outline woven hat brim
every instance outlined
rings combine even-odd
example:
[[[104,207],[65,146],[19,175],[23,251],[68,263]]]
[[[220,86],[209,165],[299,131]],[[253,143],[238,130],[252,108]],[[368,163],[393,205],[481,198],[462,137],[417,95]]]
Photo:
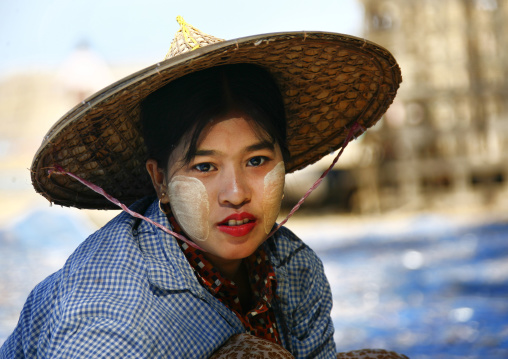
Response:
[[[102,196],[92,191],[70,177],[54,174],[48,177],[48,169],[57,165],[95,184],[128,206],[145,195],[154,194],[153,186],[145,168],[147,153],[140,131],[139,104],[148,95],[172,81],[193,72],[224,64],[249,63],[261,66],[269,71],[278,83],[286,107],[288,142],[291,159],[285,166],[288,173],[303,168],[342,146],[348,127],[356,123],[367,129],[379,120],[392,102],[401,81],[400,69],[392,55],[385,49],[371,42],[351,36],[333,33],[313,32],[293,32],[258,35],[226,41],[201,48],[158,63],[133,74],[105,88],[81,103],[66,114],[50,129],[34,158],[31,170],[34,189],[55,204],[80,208],[103,209],[118,208]]]

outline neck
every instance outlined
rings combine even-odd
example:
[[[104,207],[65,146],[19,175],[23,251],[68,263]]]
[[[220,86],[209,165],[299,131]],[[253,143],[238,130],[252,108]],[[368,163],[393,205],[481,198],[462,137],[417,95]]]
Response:
[[[235,279],[239,271],[243,259],[228,260],[215,256],[209,253],[204,253],[204,256],[227,278],[231,280]]]

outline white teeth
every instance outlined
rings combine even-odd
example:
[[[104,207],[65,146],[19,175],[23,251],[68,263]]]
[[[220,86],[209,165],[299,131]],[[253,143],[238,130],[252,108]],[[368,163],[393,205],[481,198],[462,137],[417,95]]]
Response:
[[[228,221],[228,226],[237,226],[248,223],[249,221],[250,220],[246,218],[242,220],[236,220],[232,219]]]

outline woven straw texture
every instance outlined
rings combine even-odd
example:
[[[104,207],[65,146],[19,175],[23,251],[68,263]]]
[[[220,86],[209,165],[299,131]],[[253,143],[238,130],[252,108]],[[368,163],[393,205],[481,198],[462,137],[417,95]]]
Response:
[[[189,52],[201,47],[224,41],[224,40],[204,33],[193,26],[185,22],[181,16],[177,16],[177,21],[181,26],[175,35],[165,59],[166,60],[187,52]]]
[[[69,171],[101,187],[108,193],[127,205],[146,195],[155,193],[145,168],[146,150],[140,133],[139,103],[149,94],[175,79],[190,73],[218,65],[238,63],[252,63],[266,68],[277,81],[284,99],[286,109],[289,149],[292,159],[286,166],[287,172],[292,172],[315,162],[327,154],[341,147],[350,127],[356,122],[366,129],[378,121],[392,102],[401,81],[400,69],[391,54],[383,48],[365,40],[340,34],[316,32],[297,32],[260,35],[216,43],[169,59],[140,71],[104,89],[70,111],[51,128],[35,156],[32,166],[32,181],[35,189],[53,203],[81,208],[118,209],[112,203],[69,177],[56,174],[48,176],[48,169],[57,164]]]

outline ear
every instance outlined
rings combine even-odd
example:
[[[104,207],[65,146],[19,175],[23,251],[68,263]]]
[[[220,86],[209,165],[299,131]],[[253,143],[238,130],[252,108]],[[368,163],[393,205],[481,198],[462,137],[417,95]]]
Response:
[[[148,159],[146,163],[146,168],[150,176],[155,190],[159,199],[163,203],[169,203],[169,199],[167,191],[167,187],[166,176],[163,169],[159,167],[156,160],[152,159]]]

